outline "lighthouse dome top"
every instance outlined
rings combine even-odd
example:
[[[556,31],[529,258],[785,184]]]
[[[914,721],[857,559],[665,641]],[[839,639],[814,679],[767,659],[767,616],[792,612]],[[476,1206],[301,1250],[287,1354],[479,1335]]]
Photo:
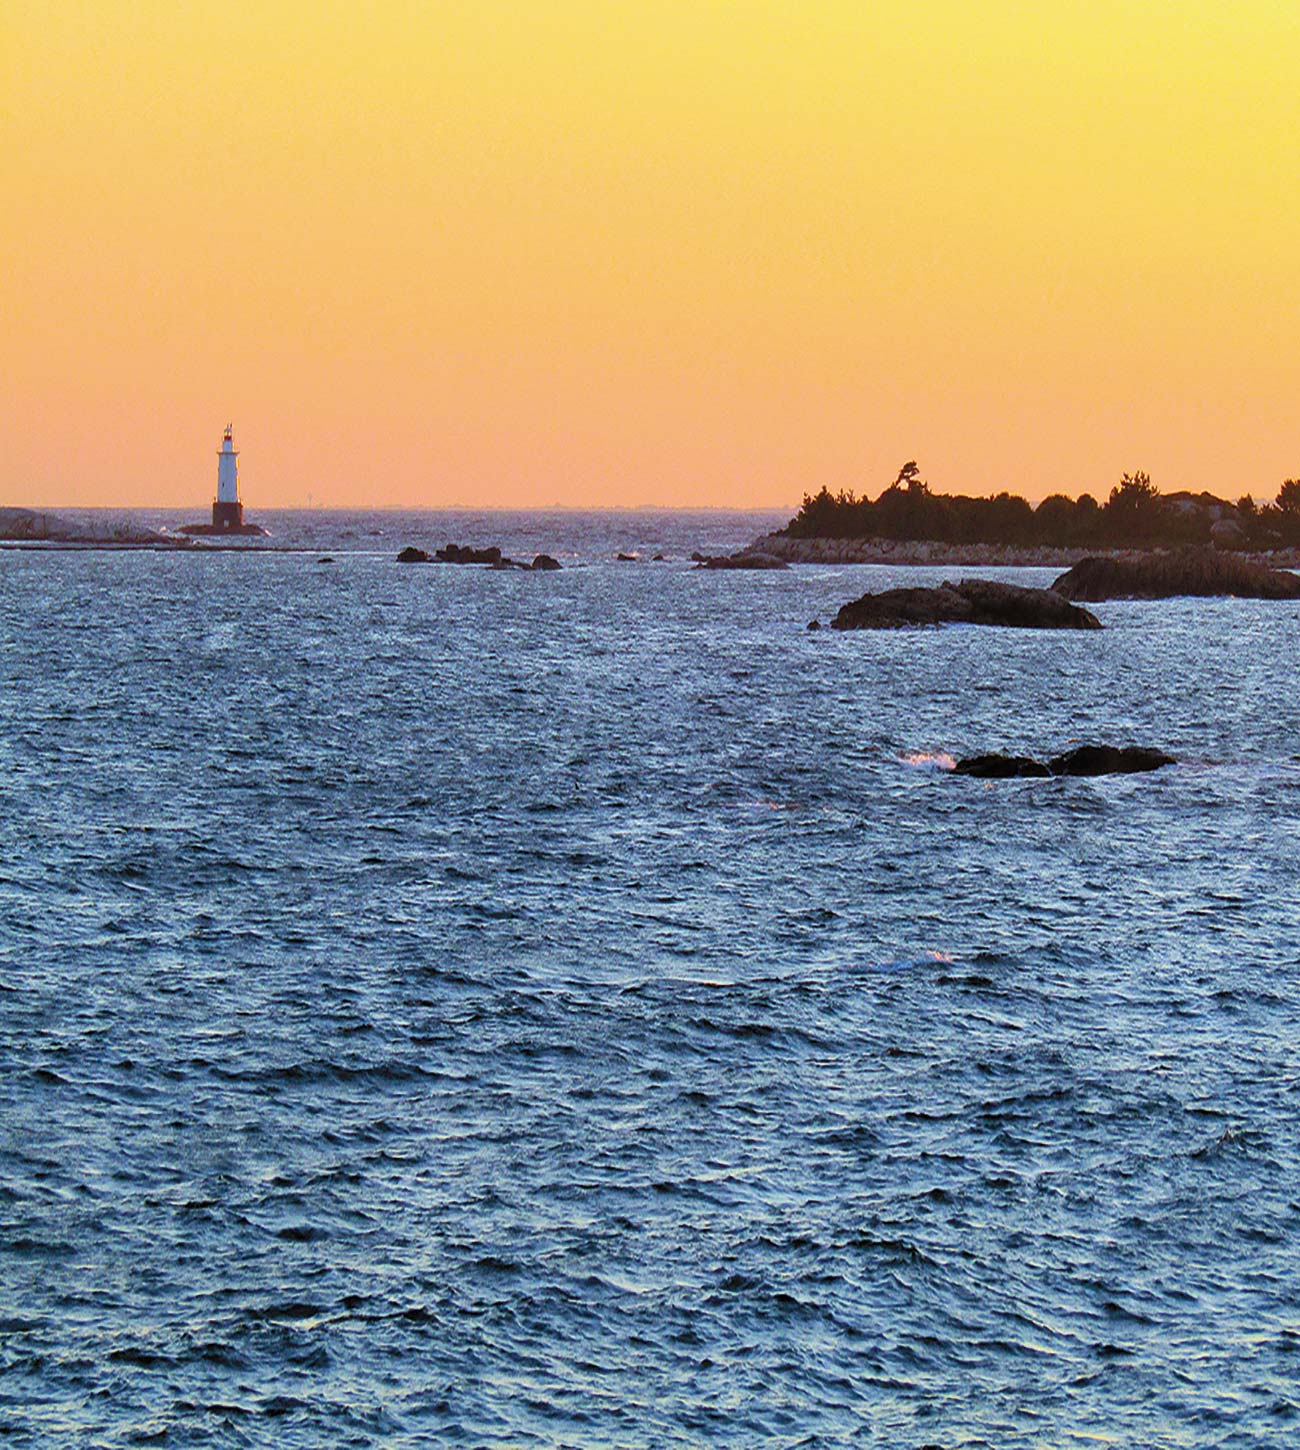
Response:
[[[227,424],[223,437],[221,453],[237,453],[233,446],[233,424]]]

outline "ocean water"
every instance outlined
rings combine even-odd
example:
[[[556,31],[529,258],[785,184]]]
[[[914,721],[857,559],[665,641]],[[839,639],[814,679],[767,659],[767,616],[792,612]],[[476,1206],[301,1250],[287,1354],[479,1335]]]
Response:
[[[1262,1446],[1300,1441],[1300,691],[1300,605],[1228,600],[1098,605],[1105,632],[809,633],[849,597],[937,572],[863,566],[756,574],[694,572],[684,554],[743,543],[771,516],[283,516],[276,537],[312,553],[0,552],[0,1427],[9,1446]],[[979,783],[942,770],[943,756],[995,749],[1048,753],[1092,739],[1157,745],[1182,762],[1151,777]],[[554,551],[571,567],[539,575],[394,563],[397,546],[450,540]],[[617,548],[671,554],[665,564],[614,562]]]

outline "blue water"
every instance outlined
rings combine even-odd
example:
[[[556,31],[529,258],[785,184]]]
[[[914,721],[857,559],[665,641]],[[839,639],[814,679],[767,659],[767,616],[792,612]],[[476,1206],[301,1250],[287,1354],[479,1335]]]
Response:
[[[865,566],[753,574],[695,572],[681,559],[691,548],[736,546],[768,524],[766,516],[457,518],[334,515],[282,520],[277,537],[334,554],[0,553],[0,1422],[11,1446],[1063,1446],[1255,1446],[1300,1440],[1300,692],[1300,605],[1224,600],[1099,605],[1103,634],[980,630],[848,635],[804,629],[865,589],[938,575]],[[1155,744],[1183,763],[1156,776],[984,783],[951,776],[934,758],[996,748],[1050,754],[1082,739]],[[574,567],[542,576],[393,563],[396,546],[451,540],[554,551]],[[616,564],[618,547],[671,553],[668,564]]]

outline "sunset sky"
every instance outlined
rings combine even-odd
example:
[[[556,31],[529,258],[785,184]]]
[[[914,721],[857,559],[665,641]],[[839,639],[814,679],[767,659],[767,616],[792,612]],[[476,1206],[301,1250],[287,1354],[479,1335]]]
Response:
[[[1158,485],[1270,496],[1300,469],[1300,6],[1293,0],[985,0],[651,0],[420,0],[0,2],[0,158],[7,222],[0,230],[1,504],[208,505],[222,427],[234,420],[247,506],[317,505],[790,504],[822,484],[877,492],[913,456],[937,490],[1104,493],[1125,469],[1146,468]]]

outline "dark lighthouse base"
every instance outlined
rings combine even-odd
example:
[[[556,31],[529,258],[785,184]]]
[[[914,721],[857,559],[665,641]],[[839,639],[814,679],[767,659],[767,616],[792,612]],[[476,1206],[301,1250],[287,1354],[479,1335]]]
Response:
[[[242,502],[213,502],[211,524],[193,524],[180,527],[180,532],[192,536],[266,536],[267,531],[258,525],[244,523]]]

